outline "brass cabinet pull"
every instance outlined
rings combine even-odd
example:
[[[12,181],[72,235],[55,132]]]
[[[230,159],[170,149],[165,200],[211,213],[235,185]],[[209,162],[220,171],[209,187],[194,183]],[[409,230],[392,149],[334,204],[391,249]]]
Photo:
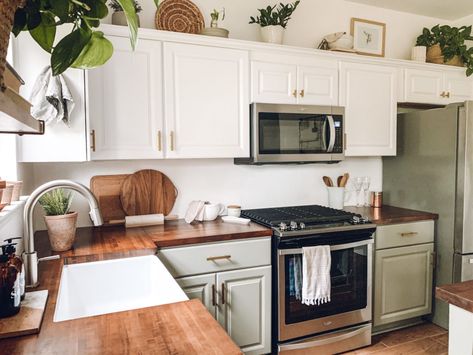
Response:
[[[170,150],[173,151],[174,151],[174,131],[171,131],[170,134]]]
[[[446,94],[445,95],[445,91],[444,91],[439,95],[444,98]]]
[[[293,97],[296,98],[297,98],[297,89],[294,89],[293,93],[292,94]]]
[[[157,143],[158,151],[162,152],[162,143],[161,130],[159,130],[157,134]]]
[[[300,97],[304,98],[305,94],[305,90],[303,88],[300,92]]]
[[[231,259],[231,255],[223,255],[221,256],[217,256],[209,257],[208,256],[206,260],[209,261],[213,261],[226,259],[227,260]]]
[[[450,92],[446,92],[445,95],[446,98],[450,98]]]
[[[90,147],[93,152],[97,151],[96,150],[96,145],[95,130],[91,130],[90,134],[91,138],[91,147]]]
[[[225,283],[222,283],[222,292],[221,290],[222,294],[222,303],[220,304],[224,305],[226,300],[225,299]]]
[[[419,234],[417,233],[419,232],[406,232],[404,233],[400,233],[401,237],[411,237]]]
[[[218,305],[216,303],[216,289],[215,284],[212,284],[212,305],[214,306]]]

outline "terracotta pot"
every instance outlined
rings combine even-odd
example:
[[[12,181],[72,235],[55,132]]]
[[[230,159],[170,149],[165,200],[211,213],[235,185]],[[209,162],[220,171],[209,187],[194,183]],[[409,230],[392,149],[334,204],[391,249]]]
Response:
[[[435,45],[427,48],[427,55],[426,53],[427,62],[432,63],[438,64],[442,64],[454,66],[458,66],[463,67],[464,63],[460,56],[456,56],[446,62],[444,62],[444,57],[442,54],[441,49],[439,44]]]
[[[112,24],[117,25],[126,26],[128,25],[127,22],[125,14],[123,11],[117,11],[112,14]],[[140,19],[139,15],[137,15],[138,19],[138,28],[140,25]]]
[[[76,212],[72,212],[66,215],[52,216],[45,216],[45,221],[48,231],[49,238],[51,246],[53,251],[58,251],[58,252],[70,250],[75,240],[76,228],[78,213]]]
[[[282,44],[283,42],[285,29],[281,26],[277,25],[273,25],[271,26],[267,26],[261,27],[261,37],[263,42],[278,44]]]

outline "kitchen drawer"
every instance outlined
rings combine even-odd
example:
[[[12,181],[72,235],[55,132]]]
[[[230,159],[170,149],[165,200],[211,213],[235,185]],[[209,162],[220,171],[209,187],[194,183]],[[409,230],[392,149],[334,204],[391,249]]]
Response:
[[[178,277],[208,273],[219,272],[229,270],[267,265],[271,265],[271,237],[265,237],[256,239],[206,244],[186,247],[169,248],[165,248],[158,251],[158,256],[174,277]]]
[[[434,220],[424,221],[382,226],[378,226],[375,238],[376,250],[397,247],[434,242]]]

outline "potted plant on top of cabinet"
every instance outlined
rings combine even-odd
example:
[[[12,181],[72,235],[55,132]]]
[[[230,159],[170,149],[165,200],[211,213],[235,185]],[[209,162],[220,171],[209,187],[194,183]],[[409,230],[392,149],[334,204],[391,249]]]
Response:
[[[112,24],[117,25],[126,26],[127,22],[126,15],[120,3],[116,0],[111,0],[109,4],[110,8],[115,12],[112,15]],[[133,0],[134,9],[137,16],[138,22],[138,26],[140,26],[140,19],[138,15],[142,10],[142,8],[140,4],[135,0]]]
[[[282,44],[285,30],[288,22],[299,4],[301,0],[298,0],[291,4],[286,4],[280,3],[279,5],[269,6],[262,9],[258,9],[260,15],[256,17],[250,16],[250,24],[258,23],[261,27],[261,37],[264,42]]]
[[[459,28],[446,25],[436,25],[431,30],[424,28],[422,33],[417,39],[416,46],[427,46],[427,62],[466,67],[466,75],[469,76],[473,74],[473,47],[468,48],[464,41],[473,40],[471,34],[472,30],[472,26],[463,26]]]
[[[48,231],[49,238],[53,252],[54,251],[62,252],[71,249],[75,239],[76,228],[78,213],[76,212],[70,212],[70,208],[72,200],[72,193],[67,193],[62,189],[56,189],[43,195],[40,199],[39,202],[46,214],[45,221]]]

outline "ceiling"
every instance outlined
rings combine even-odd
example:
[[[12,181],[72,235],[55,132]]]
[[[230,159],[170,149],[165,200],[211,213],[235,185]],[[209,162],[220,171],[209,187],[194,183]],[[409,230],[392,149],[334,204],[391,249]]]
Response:
[[[467,16],[473,14],[473,0],[348,0],[348,1],[365,4],[378,7],[416,14],[448,20],[457,20]]]

